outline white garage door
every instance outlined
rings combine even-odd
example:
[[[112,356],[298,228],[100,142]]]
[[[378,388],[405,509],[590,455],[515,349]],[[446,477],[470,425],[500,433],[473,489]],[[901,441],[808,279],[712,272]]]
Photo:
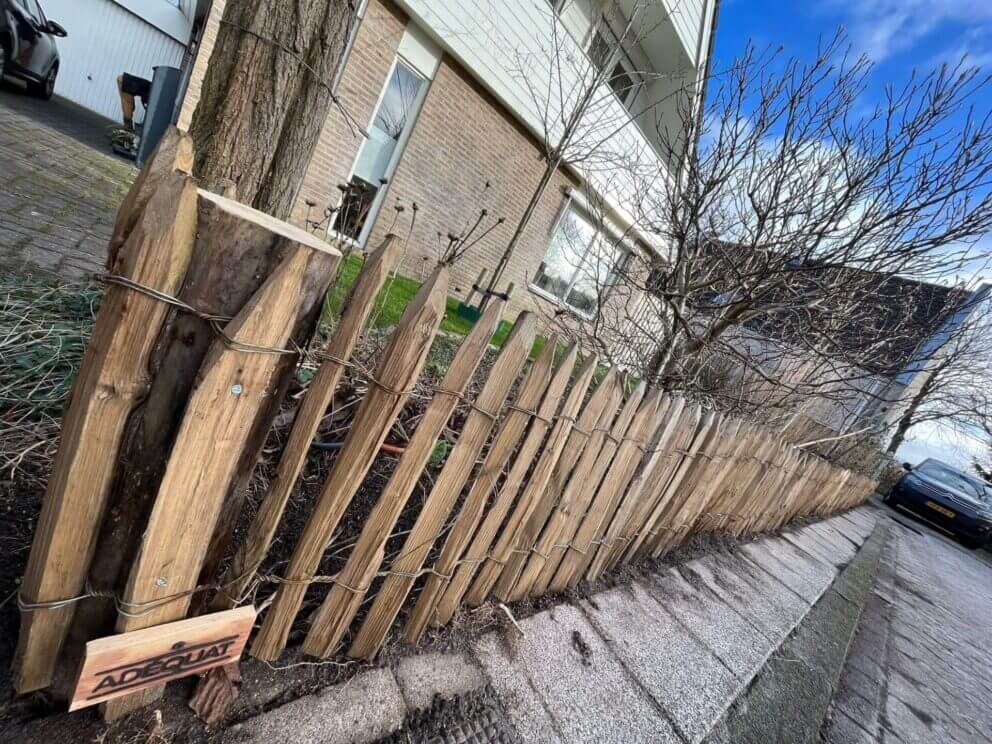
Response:
[[[151,80],[153,67],[159,65],[180,66],[190,33],[191,24],[184,9],[187,3],[180,0],[39,0],[46,16],[64,26],[69,34],[66,38],[56,39],[60,55],[60,68],[55,90],[57,94],[114,120],[122,120],[116,79],[123,71]]]

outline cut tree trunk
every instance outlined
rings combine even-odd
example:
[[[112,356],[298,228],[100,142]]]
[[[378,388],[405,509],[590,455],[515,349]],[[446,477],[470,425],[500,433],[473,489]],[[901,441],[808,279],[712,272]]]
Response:
[[[347,43],[356,15],[356,0],[299,0],[289,3],[278,0],[227,0],[217,37],[203,81],[201,97],[189,129],[197,145],[194,173],[208,189],[220,191],[226,182],[234,182],[240,200],[281,219],[289,216],[318,139],[333,104],[330,85],[343,61]]]

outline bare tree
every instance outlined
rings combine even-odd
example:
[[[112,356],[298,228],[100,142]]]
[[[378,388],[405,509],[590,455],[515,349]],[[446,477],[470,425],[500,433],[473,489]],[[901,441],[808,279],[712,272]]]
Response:
[[[971,312],[968,318],[943,336],[938,335],[940,346],[931,353],[927,352],[910,368],[918,374],[917,383],[893,404],[901,413],[896,420],[886,452],[894,455],[913,428],[925,424],[936,424],[966,436],[973,436],[991,424],[989,417],[992,406],[992,315],[986,297],[977,308],[964,308],[961,312]]]
[[[623,137],[646,123],[651,128],[658,107],[670,97],[670,90],[656,91],[653,82],[670,81],[672,90],[689,90],[679,85],[680,71],[656,72],[649,63],[636,64],[630,52],[666,24],[679,7],[667,11],[660,3],[645,0],[623,3],[614,0],[589,6],[596,8],[582,48],[563,19],[586,14],[586,5],[567,0],[546,7],[550,32],[535,52],[504,38],[501,29],[484,29],[498,51],[511,59],[512,73],[521,86],[540,129],[540,147],[543,169],[488,282],[483,301],[494,291],[556,173],[565,166],[574,170],[604,191],[617,187],[610,181],[618,176],[630,182],[633,168],[639,170],[642,178],[650,177],[652,168],[638,161],[641,156],[648,155],[648,162],[657,159],[643,136]],[[479,23],[484,25],[486,14],[480,14]],[[623,169],[615,168],[622,159]]]
[[[654,244],[617,265],[614,258],[633,230],[613,239],[618,251],[603,253],[609,265],[584,267],[601,300],[593,317],[559,312],[553,320],[583,334],[587,344],[666,387],[709,398],[719,409],[754,409],[756,400],[781,412],[783,425],[813,396],[837,403],[874,396],[967,295],[966,291],[937,292],[927,281],[948,282],[983,258],[974,243],[992,228],[992,120],[973,109],[989,92],[989,77],[960,64],[913,76],[901,87],[886,87],[878,104],[865,102],[871,62],[849,56],[839,33],[809,63],[750,47],[726,69],[710,74],[705,108],[697,109],[696,83],[679,91],[671,118],[659,122],[660,166],[648,179],[640,162],[629,170],[637,179],[636,229]]]

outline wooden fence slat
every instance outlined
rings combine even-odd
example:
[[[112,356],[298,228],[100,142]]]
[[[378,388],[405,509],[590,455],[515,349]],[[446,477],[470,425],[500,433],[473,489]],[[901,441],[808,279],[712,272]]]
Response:
[[[545,569],[552,565],[556,566],[562,554],[560,534],[574,508],[574,495],[586,481],[586,477],[595,460],[609,426],[616,414],[623,397],[624,385],[623,377],[615,366],[611,368],[583,408],[556,469],[550,485],[555,503],[539,537],[549,549],[543,551],[539,545],[532,557],[541,557]],[[554,572],[542,571],[535,580],[539,593],[544,593]]]
[[[570,547],[564,551],[554,576],[549,584],[550,590],[556,592],[571,584],[573,579],[577,581],[588,557],[592,557],[592,544],[606,511],[611,493],[611,489],[602,485],[622,441],[627,436],[636,420],[647,390],[645,381],[641,381],[630,394],[624,404],[599,452],[595,463],[587,478],[589,498],[582,501],[587,504],[573,536],[566,541]]]
[[[107,288],[70,399],[20,593],[25,603],[52,602],[81,594],[109,495],[117,455],[130,411],[143,397],[148,389],[147,362],[170,306],[146,295],[112,283]],[[125,210],[139,210],[137,195],[123,206],[117,221],[130,227],[111,268],[114,273],[173,296],[181,285],[191,257],[196,227],[197,202],[195,182],[177,170],[185,165],[165,155],[155,157],[148,169],[161,169],[154,194],[144,199],[140,215]],[[75,606],[69,605],[60,608],[23,612],[13,672],[14,687],[22,693],[49,686]]]
[[[399,259],[399,242],[395,235],[388,235],[380,246],[369,255],[344,303],[341,319],[324,349],[326,357],[319,366],[296,412],[288,439],[279,460],[276,472],[242,543],[236,553],[222,583],[224,590],[216,595],[214,608],[219,610],[234,607],[270,548],[292,491],[305,463],[314,437],[344,372],[344,366],[337,361],[349,359],[373,308],[379,291],[388,276],[395,268]]]
[[[404,544],[399,557],[394,560],[369,612],[358,633],[348,655],[369,658],[377,653],[425,562],[431,549],[465,484],[495,422],[493,414],[501,408],[528,356],[533,344],[536,324],[531,316],[518,320],[503,347],[464,425],[457,444],[452,450]],[[323,655],[333,650],[322,643],[322,638],[308,636],[303,648],[308,654]]]
[[[645,446],[645,454],[630,484],[623,504],[615,520],[618,527],[608,550],[604,570],[609,570],[618,563],[639,529],[638,516],[648,506],[652,490],[650,484],[660,477],[664,461],[670,454],[663,443],[672,430],[672,413],[677,401],[668,395],[662,393],[658,406],[657,422],[653,434]]]
[[[629,426],[628,433],[621,441],[612,462],[601,480],[600,491],[609,491],[607,498],[611,503],[610,514],[624,492],[641,456],[641,451],[648,429],[656,425],[657,406],[660,400],[660,391],[655,391],[644,398]],[[550,557],[555,554],[554,547],[560,544],[557,530],[553,528],[552,519],[559,512],[555,511],[541,535],[513,593],[514,598],[522,598],[528,594],[539,596],[547,590],[547,583],[539,580]]]
[[[546,488],[573,427],[575,420],[597,368],[598,358],[594,353],[586,358],[578,370],[553,427],[541,449],[540,454],[521,493],[516,505],[503,528],[503,535],[492,551],[491,561],[481,566],[475,582],[467,597],[470,603],[487,595],[503,568],[509,565],[514,555],[514,546],[519,540],[520,530],[524,528],[540,497],[546,493]],[[568,355],[562,364],[568,362],[570,367],[574,356]]]
[[[655,391],[642,404],[638,417],[642,419],[631,427],[633,434],[622,442],[610,470],[604,479],[604,487],[614,491],[600,529],[599,546],[586,571],[586,577],[591,580],[597,579],[605,569],[609,558],[626,525],[630,513],[634,507],[633,498],[637,495],[628,490],[639,467],[648,463],[649,456],[642,457],[642,451],[653,438],[654,430],[658,424],[657,414],[661,403],[661,391]]]
[[[515,455],[513,464],[502,485],[497,489],[499,476],[507,464],[530,416],[518,410],[511,410],[505,423],[508,431],[516,414],[521,417],[517,433],[508,432],[505,440],[498,435],[469,497],[475,502],[488,500],[495,489],[496,495],[484,517],[477,515],[482,524],[467,524],[471,514],[466,517],[465,531],[474,534],[460,561],[437,606],[431,622],[440,625],[447,623],[457,610],[477,568],[486,556],[504,518],[512,505],[532,460],[546,433],[547,427],[541,419],[548,420],[556,413],[567,378],[560,389],[557,388],[560,375],[552,376],[554,352],[546,346],[530,374],[536,381],[527,403],[523,402],[530,377],[522,386],[520,396],[514,405],[525,410],[537,410],[537,416]],[[539,376],[535,372],[538,364],[542,365]]]
[[[429,622],[434,619],[434,609],[448,583],[447,577],[452,576],[456,563],[479,524],[490,493],[495,485],[495,481],[491,481],[478,488],[473,487],[462,506],[442,549],[429,576],[407,623],[405,634],[408,641],[418,642]],[[541,442],[557,409],[557,404],[570,379],[571,367],[566,356],[550,383],[533,420],[524,447],[531,442]],[[527,455],[523,448],[517,456],[522,461]],[[513,480],[523,477],[518,473],[513,473]],[[482,474],[476,480],[477,485]]]
[[[655,504],[642,531],[642,541],[636,544],[637,555],[646,555],[652,552],[654,544],[663,533],[665,513],[672,507],[672,503],[683,481],[688,481],[693,469],[698,465],[699,460],[697,456],[706,444],[713,430],[717,417],[713,412],[707,412],[698,420],[698,424],[690,433],[686,447],[681,449],[676,460],[676,466]],[[630,558],[635,557],[631,553]]]
[[[738,535],[742,535],[747,531],[747,527],[753,516],[754,505],[756,501],[755,495],[759,486],[768,475],[769,468],[766,464],[774,452],[775,444],[774,440],[759,431],[757,435],[757,446],[754,450],[753,466],[748,479],[742,484],[738,497],[738,505],[735,511],[737,519],[733,527],[733,532]]]
[[[149,521],[122,599],[127,612],[118,615],[117,632],[131,632],[185,617],[229,482],[236,476],[235,467],[251,423],[271,392],[272,378],[280,360],[278,354],[245,352],[238,344],[284,349],[299,310],[298,301],[311,249],[299,246],[279,267],[223,331],[234,342],[230,349],[223,339],[215,342],[204,361],[198,384],[190,398]],[[105,718],[111,721],[157,697],[160,687],[106,702]]]
[[[518,511],[508,524],[507,531],[512,537],[511,547],[501,558],[501,571],[491,591],[496,598],[503,602],[514,601],[513,590],[539,536],[558,500],[557,489],[549,489],[548,484],[569,441],[576,417],[593,374],[589,371],[590,379],[584,380],[581,373],[563,411],[562,428],[549,439],[518,505]],[[573,408],[568,405],[576,402]]]
[[[450,272],[446,266],[439,266],[406,308],[390,340],[353,422],[308,522],[298,541],[285,576],[293,582],[280,585],[251,648],[252,655],[265,660],[276,659],[285,646],[293,622],[303,601],[309,580],[313,575],[340,519],[365,477],[396,418],[403,407],[423,365],[444,313]]]
[[[367,519],[345,566],[337,576],[338,582],[332,585],[313,623],[310,635],[320,639],[323,646],[330,649],[336,648],[366,596],[368,587],[382,564],[386,544],[438,441],[459,399],[472,379],[498,326],[505,304],[504,300],[496,298],[488,306],[458,349],[441,383],[441,387],[426,410],[388,482]]]
[[[627,544],[621,548],[615,563],[632,560],[649,536],[650,521],[669,483],[683,459],[682,453],[688,450],[701,422],[702,412],[698,404],[690,405],[680,398],[675,398],[670,406],[662,432],[655,447],[655,455],[658,459],[649,476],[645,476],[641,503],[631,521],[630,538]]]

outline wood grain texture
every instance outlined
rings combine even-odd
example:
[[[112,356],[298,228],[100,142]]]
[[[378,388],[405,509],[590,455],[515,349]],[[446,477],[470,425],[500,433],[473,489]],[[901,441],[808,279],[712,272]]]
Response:
[[[344,372],[344,366],[336,360],[349,360],[373,308],[380,289],[391,272],[395,270],[399,257],[399,242],[395,235],[388,235],[380,247],[370,254],[343,304],[342,317],[323,350],[327,357],[320,364],[294,417],[293,425],[273,478],[243,542],[237,551],[223,580],[224,590],[216,595],[215,608],[220,609],[234,606],[269,550],[296,482],[305,464],[311,444]]]
[[[95,640],[88,643],[69,709],[73,711],[127,695],[188,676],[202,673],[215,666],[236,662],[245,647],[256,616],[255,608],[250,606],[197,617]]]
[[[593,550],[592,542],[596,536],[606,512],[612,489],[603,486],[603,481],[622,441],[628,434],[647,391],[646,382],[640,381],[628,396],[600,448],[595,463],[586,477],[588,499],[584,499],[588,504],[573,537],[569,541],[570,548],[563,553],[561,561],[549,587],[552,591],[559,591],[577,581],[586,563],[587,557],[591,559]]]
[[[127,632],[179,619],[186,615],[214,529],[230,482],[235,478],[238,460],[254,419],[273,391],[280,354],[247,351],[218,339],[208,353],[197,384],[190,399],[122,599],[128,611],[118,616],[117,631]],[[226,335],[234,344],[271,348],[285,348],[295,322],[310,250],[300,246],[272,275],[238,315],[223,328]],[[147,692],[113,700],[105,705],[105,719],[114,720],[144,702]]]
[[[169,308],[167,304],[135,291],[113,284],[107,287],[70,400],[21,589],[25,602],[47,602],[81,594],[110,493],[116,460],[130,413],[149,389],[148,360]],[[113,272],[173,296],[178,291],[190,261],[196,229],[196,187],[191,178],[175,172],[171,161],[156,158],[156,164],[169,172],[156,178],[157,186],[138,216],[121,215],[119,219],[133,225],[116,256]],[[49,686],[75,607],[71,605],[62,608],[23,613],[13,676],[14,687],[21,693]]]
[[[337,647],[366,596],[368,588],[383,562],[386,543],[400,515],[416,485],[452,412],[474,375],[498,326],[506,302],[498,298],[491,302],[458,349],[441,384],[440,390],[427,408],[397,465],[368,518],[345,566],[337,576],[339,583],[333,584],[312,624],[310,636],[321,639],[322,646],[333,649]],[[526,315],[517,322],[531,324]]]
[[[349,655],[370,658],[377,653],[426,560],[430,551],[465,484],[495,422],[492,415],[499,411],[526,361],[536,333],[536,320],[528,313],[515,324],[488,376],[466,420],[457,443],[450,453],[419,515],[405,541],[400,554],[390,565],[391,575],[387,576],[349,651]],[[322,654],[330,651],[315,638],[313,644],[308,642],[304,647],[308,653]]]
[[[441,265],[431,276],[405,310],[392,336],[375,373],[378,384],[370,384],[311,516],[298,541],[286,574],[287,578],[304,582],[313,575],[340,519],[361,484],[396,418],[402,409],[419,374],[443,316],[449,280],[449,269]],[[307,587],[305,583],[282,584],[251,647],[251,655],[267,660],[275,660],[284,648],[293,622],[302,603]]]
[[[503,485],[499,487],[499,481],[532,417],[529,411],[537,410],[538,417],[547,418],[557,409],[560,395],[551,395],[548,391],[553,366],[554,348],[556,342],[553,338],[547,343],[525,376],[514,402],[515,407],[509,410],[502,421],[491,447],[467,498],[475,503],[481,500],[492,503],[481,525],[471,523],[472,515],[462,510],[453,529],[475,534],[470,545],[464,550],[456,571],[441,597],[432,621],[437,624],[446,623],[457,609],[477,566],[487,552],[503,518],[510,507],[525,474],[524,464],[540,444],[540,427],[532,427],[521,445]]]
[[[534,581],[534,592],[544,593],[564,550],[562,533],[575,510],[575,498],[585,482],[606,432],[615,415],[623,397],[623,382],[618,370],[614,366],[599,384],[582,410],[578,421],[572,432],[549,487],[555,491],[556,504],[541,533],[534,552],[529,558],[527,569],[537,571]]]
[[[408,621],[405,632],[407,640],[417,643],[434,615],[434,609],[448,582],[447,577],[451,577],[457,562],[481,519],[493,483],[486,483],[480,488],[473,488],[463,504],[434,566],[434,573],[429,575]],[[558,371],[552,378],[523,446],[517,457],[529,460],[530,443],[539,442],[546,434],[557,408],[557,401],[563,393],[571,375],[571,367],[563,362]],[[514,473],[514,480],[520,477],[519,473]]]
[[[598,355],[590,354],[582,362],[575,374],[573,383],[563,403],[558,417],[547,438],[514,510],[509,517],[505,530],[508,540],[497,544],[493,551],[495,560],[483,568],[503,566],[492,590],[499,599],[505,599],[503,593],[510,590],[532,547],[539,531],[555,502],[555,495],[547,487],[554,473],[560,458],[566,446],[598,365]],[[568,362],[571,368],[572,363],[567,356],[563,363]]]

